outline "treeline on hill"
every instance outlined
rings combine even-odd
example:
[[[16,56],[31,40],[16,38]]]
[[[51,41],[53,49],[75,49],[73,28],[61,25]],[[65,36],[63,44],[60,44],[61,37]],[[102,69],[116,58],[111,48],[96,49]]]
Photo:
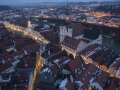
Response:
[[[6,5],[0,5],[0,10],[11,10],[11,7]]]
[[[98,0],[94,1],[86,2],[69,2],[69,5],[80,5],[93,4],[98,4]],[[101,5],[114,4],[119,4],[120,2],[120,0],[116,1],[118,0],[114,1],[115,0],[111,1],[101,1],[100,3]]]
[[[117,5],[102,5],[104,6],[99,6],[95,9],[98,11],[101,11],[108,12],[116,14],[120,14],[120,5],[115,6]]]

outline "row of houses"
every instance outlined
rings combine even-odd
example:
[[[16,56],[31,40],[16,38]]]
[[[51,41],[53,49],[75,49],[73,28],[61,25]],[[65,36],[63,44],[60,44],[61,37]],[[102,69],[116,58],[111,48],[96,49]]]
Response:
[[[110,73],[99,68],[98,67],[98,66],[92,63],[90,63],[86,64],[83,58],[81,57],[82,53],[84,52],[87,53],[87,51],[85,52],[85,51],[81,52],[81,55],[79,52],[79,55],[74,58],[72,57],[67,53],[63,55],[64,54],[59,52],[66,52],[65,50],[61,50],[54,54],[51,54],[46,58],[47,62],[43,67],[41,71],[47,76],[41,79],[46,80],[46,83],[43,83],[40,78],[40,83],[44,84],[45,85],[50,85],[56,87],[58,87],[58,90],[91,90],[110,90],[111,86],[113,90],[115,90],[117,88],[119,90],[120,87],[119,86],[120,79],[111,76]],[[54,81],[51,81],[50,83],[49,78],[47,81],[46,78],[49,77],[53,78]],[[117,83],[114,83],[117,79],[118,80]],[[94,47],[96,45],[95,43]],[[113,82],[114,85],[112,85]],[[53,83],[52,85],[50,84]]]
[[[36,59],[38,52],[40,48],[40,45],[30,38],[22,36],[13,32],[9,32],[5,27],[3,23],[1,23],[0,26],[0,90],[19,90],[23,89],[24,90],[28,90],[29,83],[31,78],[30,77],[34,70],[36,63]]]
[[[112,90],[115,90],[120,88],[119,85],[120,80],[118,76],[119,74],[119,56],[120,58],[119,54],[114,51],[108,47],[106,46],[101,45],[102,41],[102,36],[97,32],[89,30],[84,30],[82,25],[79,23],[72,24],[65,26],[60,26],[60,41],[62,49],[63,50],[58,50],[55,45],[51,45],[51,47],[47,48],[44,47],[45,50],[43,52],[42,57],[46,65],[43,66],[42,71],[44,73],[49,76],[53,77],[54,81],[54,84],[50,86],[54,86],[56,87],[60,90],[110,90],[111,86],[112,88]],[[43,84],[48,85],[49,82],[45,81],[48,82]],[[117,83],[113,83],[115,82],[117,82]]]

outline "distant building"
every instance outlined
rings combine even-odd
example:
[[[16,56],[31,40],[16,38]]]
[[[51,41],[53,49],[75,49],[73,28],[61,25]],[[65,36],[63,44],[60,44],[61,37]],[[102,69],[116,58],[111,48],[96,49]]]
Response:
[[[65,37],[61,45],[62,45],[62,49],[64,50],[64,49],[70,54],[71,53],[75,58],[76,54],[85,49],[89,46],[98,43],[96,44],[101,44],[102,42],[102,36],[98,33],[93,31],[87,30],[86,30],[83,36],[81,35],[78,37],[76,37],[81,39],[78,39],[68,36]]]
[[[72,37],[78,39],[83,37],[84,33],[84,29],[82,25],[80,24],[82,23],[74,23],[76,24],[72,24],[65,26],[60,26],[60,43],[62,43],[62,42],[66,36]]]

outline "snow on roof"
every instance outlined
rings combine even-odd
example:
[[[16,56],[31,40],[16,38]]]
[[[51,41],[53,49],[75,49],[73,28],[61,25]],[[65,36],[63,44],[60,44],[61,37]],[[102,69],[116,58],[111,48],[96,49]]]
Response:
[[[50,69],[48,68],[46,68],[41,71],[43,72],[50,72]]]
[[[63,80],[60,85],[59,88],[65,87],[68,81],[67,78]]]

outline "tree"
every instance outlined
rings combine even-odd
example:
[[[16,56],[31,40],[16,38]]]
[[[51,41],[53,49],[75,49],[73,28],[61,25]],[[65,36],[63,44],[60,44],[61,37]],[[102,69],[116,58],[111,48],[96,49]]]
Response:
[[[0,10],[11,10],[11,7],[10,7],[6,5],[0,5]]]

